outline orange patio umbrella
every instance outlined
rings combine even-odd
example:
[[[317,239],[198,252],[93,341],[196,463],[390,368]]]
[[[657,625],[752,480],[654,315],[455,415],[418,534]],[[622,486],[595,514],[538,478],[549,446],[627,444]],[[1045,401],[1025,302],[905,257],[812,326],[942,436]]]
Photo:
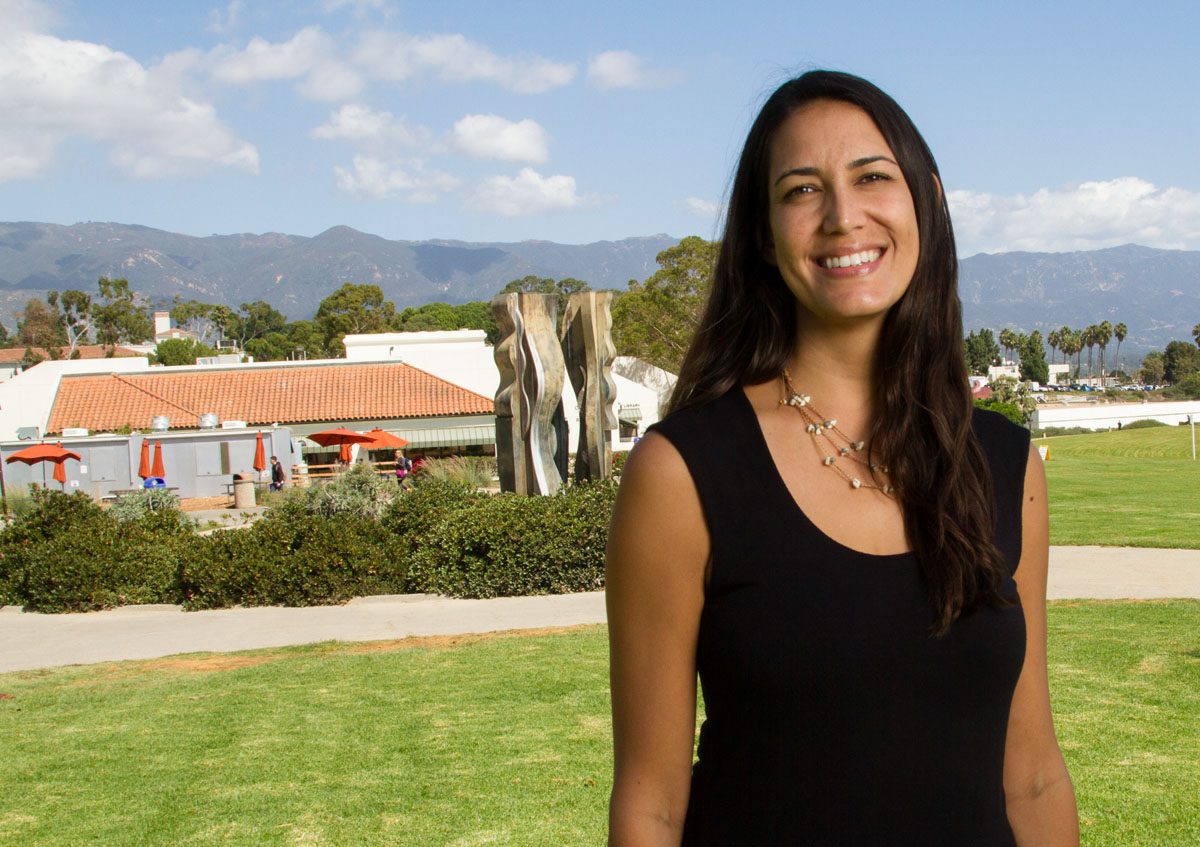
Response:
[[[156,477],[161,479],[165,478],[165,470],[163,461],[161,441],[155,441],[153,460],[150,476]]]
[[[253,464],[253,470],[261,472],[267,468],[262,431],[257,432],[255,452]]]
[[[363,434],[369,436],[373,442],[367,445],[367,449],[384,449],[391,448],[396,449],[406,447],[409,442],[405,439],[388,432],[377,427]]]
[[[148,439],[144,438],[142,440],[139,466],[137,474],[143,480],[151,476],[150,443]]]
[[[66,474],[63,465],[67,459],[73,459],[77,461],[81,459],[79,454],[65,449],[60,444],[52,445],[43,443],[19,450],[5,459],[7,464],[19,461],[31,466],[38,463],[50,462],[55,464],[54,479],[60,482],[65,490]],[[45,469],[43,467],[43,485],[46,483]]]
[[[330,446],[339,445],[341,449],[339,455],[340,461],[347,463],[351,461],[352,455],[351,448],[352,444],[368,444],[373,440],[370,436],[341,427],[318,432],[306,436],[311,440],[323,446]]]

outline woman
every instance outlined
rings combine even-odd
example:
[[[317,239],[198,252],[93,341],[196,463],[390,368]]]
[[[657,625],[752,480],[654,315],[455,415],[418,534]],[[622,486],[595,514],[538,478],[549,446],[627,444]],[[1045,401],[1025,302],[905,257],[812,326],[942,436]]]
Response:
[[[611,845],[1073,845],[1079,842],[1073,792],[1051,723],[1045,653],[1045,590],[1048,538],[1044,475],[1025,431],[990,413],[973,412],[964,363],[953,234],[934,159],[907,115],[875,85],[846,74],[812,71],[774,92],[752,126],[735,177],[712,293],[672,399],[672,412],[639,443],[626,465],[610,533],[607,575],[615,760],[610,820]],[[713,475],[711,457],[717,449],[737,455],[737,475]],[[693,768],[697,671],[707,711]]]

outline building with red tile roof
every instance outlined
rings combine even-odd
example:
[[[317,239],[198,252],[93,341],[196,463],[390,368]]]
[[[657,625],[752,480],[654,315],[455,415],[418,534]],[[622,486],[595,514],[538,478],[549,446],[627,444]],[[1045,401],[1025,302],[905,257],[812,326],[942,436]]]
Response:
[[[316,431],[331,423],[392,422],[391,430],[406,423],[423,428],[434,419],[452,419],[460,426],[464,419],[485,426],[493,425],[494,401],[409,365],[396,361],[367,363],[333,360],[317,363],[265,363],[227,367],[201,366],[151,369],[139,372],[96,375],[66,375],[61,379],[46,426],[47,433],[58,433],[67,428],[82,428],[93,432],[126,429],[149,430],[155,417],[167,417],[171,429],[200,427],[200,415],[215,414],[220,421],[242,421],[251,426],[278,424],[291,427],[298,434]]]

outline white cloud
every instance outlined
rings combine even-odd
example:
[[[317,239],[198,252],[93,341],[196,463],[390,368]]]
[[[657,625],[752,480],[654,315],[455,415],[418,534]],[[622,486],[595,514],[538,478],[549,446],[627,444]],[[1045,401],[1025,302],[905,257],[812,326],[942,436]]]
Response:
[[[1200,249],[1200,194],[1179,188],[1159,188],[1141,178],[1125,177],[1111,180],[1085,182],[1070,189],[1055,191],[1043,188],[1030,195],[1003,196],[962,190],[949,192],[948,199],[961,255],[1018,250],[1055,252],[1098,249],[1132,242],[1157,248]]]
[[[472,41],[459,34],[420,36],[376,31],[365,34],[354,55],[354,61],[376,78],[388,80],[403,80],[424,75],[430,75],[444,82],[459,83],[482,81],[495,83],[518,93],[540,93],[569,84],[574,79],[577,69],[575,64],[558,62],[534,55],[499,56],[486,46]]]
[[[471,208],[508,217],[574,209],[591,203],[593,199],[580,196],[577,192],[575,178],[563,175],[542,176],[531,168],[522,168],[516,177],[499,175],[487,178],[476,190],[470,202]]]
[[[703,217],[712,218],[716,216],[721,207],[718,203],[695,197],[687,197],[684,201],[684,205],[689,212],[695,215]]]
[[[671,86],[682,81],[682,73],[674,70],[649,68],[642,57],[628,51],[619,50],[603,52],[592,59],[588,64],[587,78],[590,85],[602,90],[608,90],[622,88],[659,88]]]
[[[377,111],[361,105],[349,104],[330,114],[329,120],[312,131],[313,137],[326,140],[341,140],[366,145],[392,146],[399,144],[412,147],[429,148],[432,144],[432,134],[426,127],[420,126],[409,128],[402,118],[397,118],[387,111]]]
[[[0,19],[8,33],[29,32],[40,32],[50,29],[59,23],[58,15],[46,4],[37,0],[0,0]]]
[[[548,136],[543,127],[531,119],[514,122],[493,114],[466,115],[455,123],[452,133],[452,144],[458,151],[474,158],[493,159],[515,162],[544,163],[548,158]]]
[[[398,196],[409,202],[433,202],[444,192],[455,188],[459,181],[451,175],[435,172],[426,172],[420,161],[406,162],[389,161],[379,158],[362,155],[354,157],[352,170],[339,166],[335,167],[338,189],[355,196],[372,199],[381,199]]]
[[[394,13],[393,5],[385,0],[323,0],[321,7],[325,13],[334,13],[348,8],[355,18],[363,19],[374,13],[389,17]]]
[[[139,177],[155,177],[188,173],[224,165],[257,173],[259,156],[253,145],[239,139],[217,116],[214,107],[186,94],[176,69],[168,67],[147,68],[126,55],[99,44],[65,40],[31,31],[9,31],[0,35],[0,152],[0,180],[35,177],[49,165],[59,144],[70,137],[82,137],[110,145],[113,163]]]
[[[223,82],[238,84],[269,80],[292,79],[304,76],[316,67],[331,51],[332,46],[328,38],[319,27],[311,26],[301,30],[286,42],[272,43],[260,37],[253,37],[244,49],[228,54],[219,60],[213,70],[214,77]]]
[[[243,0],[232,0],[224,10],[214,9],[210,12],[208,30],[220,34],[235,29],[238,25],[241,12],[244,6]]]
[[[334,41],[318,27],[309,25],[286,41],[273,43],[259,37],[252,38],[244,49],[232,51],[228,48],[218,48],[213,54],[212,76],[218,81],[234,85],[244,85],[263,81],[298,80],[297,91],[303,96],[320,101],[336,101],[355,96],[362,90],[363,80],[357,71],[337,58]]]

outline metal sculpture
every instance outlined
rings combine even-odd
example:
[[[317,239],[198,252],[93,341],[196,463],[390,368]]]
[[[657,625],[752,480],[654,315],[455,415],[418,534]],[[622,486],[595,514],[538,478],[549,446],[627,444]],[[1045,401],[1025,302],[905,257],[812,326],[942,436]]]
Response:
[[[608,477],[611,467],[611,432],[618,425],[611,407],[616,394],[610,371],[614,353],[611,338],[611,293],[586,292],[569,296],[560,322],[558,318],[560,298],[554,295],[514,293],[497,296],[492,302],[492,310],[501,334],[494,353],[501,378],[496,397],[496,437],[498,468],[502,490],[526,494],[552,494],[558,491],[567,475],[567,429],[562,399],[567,371],[580,409],[580,436],[574,471],[577,480]]]
[[[595,480],[609,477],[611,470],[611,433],[618,425],[612,408],[616,393],[611,371],[615,351],[611,339],[611,292],[584,292],[570,295],[561,325],[562,346],[568,375],[576,396],[579,413],[579,436],[574,468],[576,481]]]

